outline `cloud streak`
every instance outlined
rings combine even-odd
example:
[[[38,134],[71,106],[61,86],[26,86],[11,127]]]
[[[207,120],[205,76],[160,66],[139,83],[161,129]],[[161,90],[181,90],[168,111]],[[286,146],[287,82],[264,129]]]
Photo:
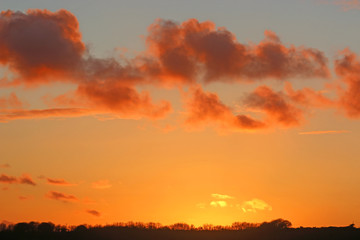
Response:
[[[45,196],[50,199],[55,200],[61,201],[64,202],[71,202],[78,201],[78,198],[77,198],[73,195],[63,193],[55,191],[49,191]]]
[[[96,217],[100,217],[101,215],[101,213],[95,210],[87,210],[86,212]]]
[[[299,132],[299,135],[315,135],[332,134],[337,134],[348,133],[351,131],[343,130],[328,130],[326,131],[313,131],[303,132]]]
[[[66,181],[63,179],[58,179],[46,178],[47,184],[53,185],[64,186],[71,186],[76,185],[71,183],[70,183]]]

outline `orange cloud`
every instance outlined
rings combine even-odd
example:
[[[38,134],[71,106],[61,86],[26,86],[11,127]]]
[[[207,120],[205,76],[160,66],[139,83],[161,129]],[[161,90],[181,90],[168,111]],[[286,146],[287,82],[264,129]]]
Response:
[[[346,49],[341,52],[341,57],[335,61],[335,69],[337,74],[341,79],[347,86],[345,90],[343,88],[339,88],[338,91],[340,97],[339,104],[343,110],[344,109],[348,117],[353,118],[360,118],[360,61],[359,57],[348,49]]]
[[[292,86],[289,82],[285,82],[285,91],[287,96],[294,102],[305,107],[327,108],[336,106],[336,101],[332,100],[328,97],[324,96],[323,91],[316,91],[310,88],[305,88],[297,90],[294,90]]]
[[[54,191],[51,191],[46,194],[46,197],[50,199],[57,200],[65,202],[79,201],[78,200],[75,196]]]
[[[55,109],[12,111],[3,111],[8,108],[22,108],[14,93],[8,98],[0,98],[0,120],[5,121],[21,118],[39,118],[57,116],[63,116],[67,117],[90,114],[111,114],[123,118],[139,118],[143,117],[154,119],[162,118],[171,111],[170,102],[162,101],[157,105],[152,103],[151,98],[147,92],[137,93],[135,85],[144,82],[144,77],[139,70],[129,59],[125,65],[121,65],[118,61],[112,58],[104,59],[93,57],[89,53],[85,54],[85,46],[81,39],[78,21],[73,14],[65,10],[60,10],[56,12],[51,12],[47,10],[29,10],[25,13],[8,10],[0,13],[0,50],[2,54],[0,58],[0,64],[8,66],[11,71],[18,74],[12,81],[5,78],[1,81],[1,86],[24,84],[29,85],[38,85],[55,81],[70,81],[79,87],[74,95],[61,95],[54,100],[62,110]],[[83,109],[90,109],[85,114]]]
[[[94,216],[99,217],[101,216],[100,212],[99,212],[95,210],[87,210],[86,212]]]
[[[52,185],[67,186],[73,186],[74,184],[68,182],[63,179],[56,179],[46,178],[48,184]]]
[[[89,84],[80,85],[76,92],[77,96],[83,99],[88,105],[94,109],[99,109],[116,115],[125,116],[136,118],[142,117],[146,117],[154,119],[162,118],[171,111],[171,106],[169,102],[165,101],[160,102],[158,106],[152,103],[150,95],[146,92],[139,93],[134,89],[132,87],[124,86],[120,83],[116,83],[108,82],[104,83],[98,82],[94,82]]]
[[[312,131],[304,132],[300,132],[299,135],[315,135],[330,134],[336,134],[345,133],[349,133],[349,131],[343,130],[329,130],[325,131]]]
[[[219,98],[215,93],[209,93],[205,92],[199,87],[192,89],[192,97],[187,100],[185,108],[187,112],[186,125],[193,127],[201,127],[205,125],[212,125],[214,124],[220,128],[232,130],[253,129],[263,128],[266,124],[253,119],[249,116],[243,115],[234,115],[228,106],[222,103]]]
[[[17,183],[18,181],[16,177],[9,176],[4,174],[1,174],[0,179],[0,183],[5,183],[10,184]]]
[[[329,76],[329,71],[327,67],[327,60],[323,53],[315,49],[309,48],[291,46],[287,47],[282,44],[278,36],[274,33],[270,31],[265,31],[265,39],[258,44],[252,44],[248,45],[239,43],[234,35],[224,27],[216,28],[215,24],[211,21],[201,22],[195,19],[188,20],[180,24],[172,21],[159,19],[148,28],[149,34],[146,40],[148,47],[148,54],[154,58],[148,58],[143,67],[148,73],[161,78],[165,81],[172,81],[175,83],[194,83],[201,74],[204,74],[204,81],[231,81],[254,80],[266,78],[270,78],[283,79],[297,77],[320,77],[325,78]]]
[[[92,113],[90,110],[84,109],[69,108],[63,109],[60,108],[56,109],[43,109],[39,110],[35,109],[31,110],[0,110],[0,122],[7,122],[12,120],[21,119],[47,118],[51,118],[72,117],[76,117],[89,115]]]
[[[36,184],[29,175],[25,174],[23,174],[19,179],[19,183],[23,184],[27,184],[30,185],[35,186]]]
[[[0,17],[0,52],[2,53],[0,57],[0,64],[8,65],[11,70],[18,73],[21,77],[15,81],[23,81],[27,84],[50,81],[51,78],[58,77],[70,77],[81,65],[82,56],[85,51],[85,46],[81,39],[78,22],[75,16],[68,11],[63,9],[55,12],[44,10],[33,9],[23,13],[18,11],[14,12],[10,10],[1,12]]]
[[[2,174],[0,177],[0,183],[15,184],[25,184],[29,185],[36,186],[36,184],[32,179],[30,175],[24,174],[20,177],[18,178],[11,176],[5,175],[7,174]]]
[[[264,112],[268,118],[267,121],[276,123],[285,126],[295,126],[300,124],[303,117],[303,112],[299,109],[293,105],[286,95],[281,92],[275,92],[267,86],[261,86],[257,88],[256,87],[255,91],[247,95],[243,102],[246,106],[252,110]]]

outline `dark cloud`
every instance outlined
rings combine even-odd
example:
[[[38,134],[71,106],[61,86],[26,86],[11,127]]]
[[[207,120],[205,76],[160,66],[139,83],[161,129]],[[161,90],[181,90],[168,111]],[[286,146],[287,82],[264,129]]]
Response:
[[[75,196],[54,191],[51,191],[46,194],[46,197],[50,199],[57,200],[65,202],[69,202],[78,201],[78,200]]]

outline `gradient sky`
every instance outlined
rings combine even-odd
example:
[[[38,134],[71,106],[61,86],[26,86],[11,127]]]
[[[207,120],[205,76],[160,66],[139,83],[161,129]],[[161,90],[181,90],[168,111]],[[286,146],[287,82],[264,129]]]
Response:
[[[0,41],[0,222],[49,221],[60,224],[101,224],[132,221],[171,223],[182,222],[198,225],[206,223],[228,225],[234,222],[261,222],[279,218],[287,219],[296,226],[360,225],[360,169],[358,140],[360,136],[360,35],[358,30],[360,18],[360,1],[265,0],[219,1],[211,0],[181,1],[159,0],[105,1],[1,0]]]

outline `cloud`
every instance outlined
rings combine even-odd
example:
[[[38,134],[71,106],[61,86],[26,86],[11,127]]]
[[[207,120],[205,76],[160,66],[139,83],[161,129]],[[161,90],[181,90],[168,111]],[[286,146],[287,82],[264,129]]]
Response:
[[[255,212],[259,210],[266,210],[271,211],[272,209],[272,208],[269,204],[262,200],[255,198],[254,199],[247,201],[244,202],[240,205],[236,205],[244,212]]]
[[[214,198],[221,199],[234,199],[235,197],[227,195],[219,194],[218,194],[214,193],[216,194],[212,194],[210,195]]]
[[[100,212],[99,212],[95,210],[87,210],[86,212],[94,216],[99,217],[101,216]]]
[[[190,19],[181,23],[177,23],[169,20],[158,19],[148,29],[149,33],[146,39],[149,55],[155,56],[147,68],[148,73],[161,78],[165,81],[172,81],[175,83],[194,83],[199,75],[203,73],[205,81],[236,81],[253,80],[269,78],[283,79],[297,77],[305,78],[312,77],[322,77],[326,78],[330,75],[327,66],[327,60],[322,52],[315,49],[309,48],[291,46],[289,47],[284,46],[277,35],[273,32],[269,31],[265,31],[265,39],[258,44],[242,44],[237,41],[235,35],[223,27],[216,27],[214,23],[210,21],[200,22],[195,19]]]
[[[265,113],[267,117],[267,121],[272,122],[285,126],[295,126],[300,125],[303,118],[303,112],[298,108],[294,105],[291,102],[284,93],[280,92],[275,92],[270,88],[266,86],[260,86],[251,93],[247,95],[243,102],[247,108],[251,110],[260,111]]]
[[[112,187],[112,185],[110,184],[109,180],[98,180],[100,181],[94,182],[92,183],[92,187],[96,189],[107,189]]]
[[[12,120],[21,119],[34,119],[53,118],[74,117],[86,116],[91,114],[91,111],[84,109],[68,108],[64,109],[58,108],[56,109],[44,109],[36,110],[38,109],[28,110],[0,110],[0,122],[7,122]]]
[[[0,50],[2,54],[0,58],[0,64],[7,66],[17,76],[12,79],[2,79],[1,87],[16,86],[22,84],[34,86],[56,82],[70,82],[77,86],[77,91],[61,95],[53,99],[53,104],[57,105],[56,108],[38,110],[34,109],[27,110],[19,109],[21,105],[13,93],[10,98],[0,98],[0,121],[8,121],[18,119],[57,117],[69,117],[98,114],[111,114],[119,118],[146,118],[155,119],[162,118],[171,112],[171,104],[166,101],[161,101],[157,104],[152,103],[149,93],[145,92],[138,93],[135,86],[145,80],[138,67],[129,60],[125,60],[126,64],[123,65],[113,58],[97,58],[92,56],[82,41],[77,19],[71,12],[64,10],[54,11],[36,10],[29,10],[25,13],[20,12],[4,11],[0,13]],[[5,112],[4,109],[11,109]]]
[[[66,181],[63,179],[56,179],[46,178],[47,183],[51,185],[66,186],[71,186],[76,185],[71,183],[70,183]]]
[[[55,77],[68,77],[80,66],[83,53],[85,52],[85,46],[81,39],[78,22],[75,16],[68,11],[63,9],[55,12],[51,12],[47,10],[41,10],[33,9],[23,13],[18,11],[16,12],[9,10],[1,12],[0,19],[0,50],[2,53],[0,59],[0,63],[8,65],[12,71],[17,73],[22,77],[16,81],[23,81],[28,84],[39,82],[49,81]]]
[[[16,177],[9,176],[4,174],[1,174],[0,177],[0,183],[5,183],[9,184],[18,183],[18,181]]]
[[[227,206],[227,202],[222,200],[218,200],[220,201],[212,201],[210,202],[210,206],[214,207],[218,207],[223,208]]]
[[[46,194],[46,197],[50,199],[57,200],[65,202],[69,202],[78,201],[78,200],[75,196],[66,194],[59,192],[53,191],[51,191]]]
[[[329,98],[324,95],[324,90],[320,91],[316,91],[310,88],[305,88],[297,90],[294,90],[292,86],[289,82],[285,82],[285,92],[288,98],[295,103],[307,108],[311,107],[322,108],[327,108],[336,107],[336,101]]]
[[[29,185],[36,186],[36,184],[32,179],[30,175],[24,174],[21,177],[17,178],[12,176],[4,175],[6,174],[1,174],[0,179],[0,183],[13,184],[25,184]]]
[[[208,93],[195,86],[196,84],[216,81],[232,83],[237,82],[249,82],[273,78],[282,80],[292,78],[326,78],[330,76],[327,64],[327,59],[322,52],[316,49],[283,44],[277,34],[266,29],[263,41],[256,43],[240,43],[232,32],[223,27],[218,27],[211,21],[200,22],[194,18],[180,23],[168,20],[159,19],[149,26],[146,38],[146,50],[132,59],[121,58],[96,58],[85,46],[82,40],[78,21],[72,13],[63,9],[55,12],[33,9],[26,12],[4,11],[0,13],[0,63],[9,69],[11,77],[5,76],[0,80],[0,88],[4,87],[24,85],[33,87],[56,82],[74,85],[74,90],[55,96],[48,95],[45,101],[46,106],[42,109],[26,109],[15,93],[0,98],[0,122],[6,122],[18,119],[33,119],[90,116],[105,116],[109,118],[154,119],[162,119],[173,111],[169,101],[161,100],[154,102],[148,91],[140,91],[136,88],[146,85],[161,87],[179,85],[190,85],[193,91],[186,104],[187,117],[186,124],[192,127],[214,125],[220,129],[235,130],[251,130],[269,127],[274,122],[287,126],[299,125],[302,116],[301,111],[292,106],[283,96],[263,86],[247,97],[247,106],[264,112],[268,118],[260,121],[247,114],[234,114],[231,109],[220,101],[216,93]],[[309,89],[297,90],[288,87],[288,98],[299,104],[311,103],[313,99],[324,100],[321,95]]]
[[[7,164],[0,164],[0,168],[10,168],[10,165],[6,163]]]
[[[191,90],[191,97],[187,97],[185,106],[186,112],[186,116],[185,125],[192,127],[202,127],[208,125],[215,125],[223,129],[233,130],[254,129],[262,128],[266,125],[259,121],[255,120],[249,116],[245,115],[234,115],[228,106],[222,103],[216,93],[205,92],[199,87],[198,87]]]
[[[349,133],[349,131],[345,130],[328,130],[326,131],[312,131],[304,132],[300,132],[299,135],[317,135],[330,134],[334,134]]]
[[[24,184],[33,185],[31,186],[36,186],[36,184],[29,175],[25,174],[22,174],[24,175],[19,178],[19,183]]]
[[[345,113],[348,117],[357,119],[360,118],[360,61],[359,57],[348,49],[346,49],[341,52],[339,57],[335,61],[335,68],[336,74],[340,77],[342,82],[346,84],[346,90],[341,87],[338,88],[339,100],[339,106]]]

